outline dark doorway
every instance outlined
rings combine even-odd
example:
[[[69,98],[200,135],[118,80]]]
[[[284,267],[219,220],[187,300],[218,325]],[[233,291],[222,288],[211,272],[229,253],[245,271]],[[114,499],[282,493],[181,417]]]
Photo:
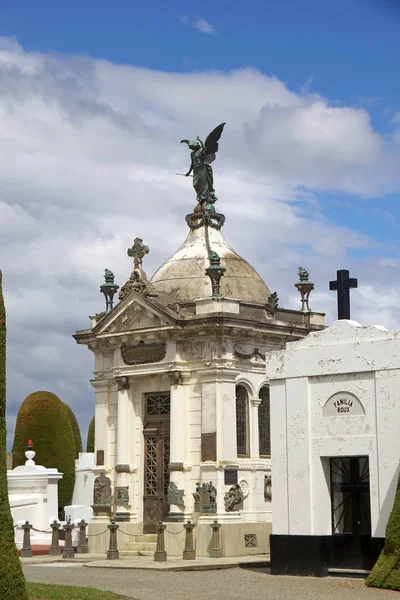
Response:
[[[143,508],[143,533],[155,533],[157,522],[166,519],[169,513],[168,498],[170,446],[170,393],[157,393],[155,394],[147,394],[145,400],[144,455],[144,485]]]
[[[330,458],[331,490],[333,548],[333,562],[335,567],[359,569],[370,569],[369,560],[371,541],[370,483],[369,478],[369,457],[361,456],[359,457]]]

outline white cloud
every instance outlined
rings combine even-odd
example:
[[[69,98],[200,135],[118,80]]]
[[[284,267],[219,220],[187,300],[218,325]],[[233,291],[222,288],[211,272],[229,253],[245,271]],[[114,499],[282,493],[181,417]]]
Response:
[[[74,408],[85,429],[93,413],[93,394],[88,382],[93,366],[90,351],[75,344],[71,334],[88,325],[88,315],[103,309],[104,300],[99,291],[105,266],[112,270],[121,286],[132,270],[126,251],[137,234],[151,247],[144,266],[149,276],[180,244],[188,232],[183,218],[196,204],[189,180],[173,175],[188,168],[188,150],[178,142],[184,137],[204,136],[221,121],[227,121],[214,170],[219,210],[228,216],[223,232],[233,247],[256,267],[271,289],[278,291],[282,305],[299,307],[299,297],[294,289],[299,263],[307,267],[317,288],[311,298],[312,308],[334,315],[335,297],[327,289],[327,280],[334,277],[337,268],[350,267],[365,285],[353,293],[354,317],[400,327],[399,290],[392,282],[393,259],[376,261],[349,260],[348,249],[370,249],[377,245],[372,239],[327,220],[320,208],[318,192],[326,190],[368,195],[399,189],[399,160],[393,148],[373,128],[366,109],[338,106],[315,94],[295,93],[277,78],[249,69],[223,73],[166,73],[87,58],[25,52],[14,40],[0,39],[0,254],[8,316],[8,393],[10,430],[18,407],[27,394],[40,388],[54,391]]]
[[[192,21],[186,15],[180,18],[181,22],[186,26],[191,27],[198,29],[201,32],[207,34],[215,34],[216,30],[215,26],[207,21],[206,19],[202,18],[198,18]]]

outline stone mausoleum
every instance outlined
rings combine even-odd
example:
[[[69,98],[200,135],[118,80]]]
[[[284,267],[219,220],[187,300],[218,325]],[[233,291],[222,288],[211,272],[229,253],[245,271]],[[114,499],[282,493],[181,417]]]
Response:
[[[301,340],[310,332],[324,328],[324,315],[308,310],[308,294],[312,287],[304,271],[297,286],[302,294],[302,311],[279,308],[276,293],[272,294],[258,273],[228,245],[221,232],[225,219],[213,206],[199,203],[194,212],[185,218],[190,232],[178,251],[148,280],[142,264],[149,249],[138,237],[127,253],[133,260],[133,271],[127,283],[120,290],[118,303],[113,307],[111,297],[117,290],[112,273],[107,270],[102,290],[107,298],[107,311],[90,318],[90,328],[76,333],[75,340],[94,353],[95,367],[92,383],[95,395],[95,478],[94,516],[89,529],[90,534],[101,533],[112,515],[120,523],[119,548],[133,552],[153,549],[157,521],[167,523],[166,548],[170,555],[181,554],[184,544],[183,522],[190,519],[194,521],[197,555],[207,557],[212,531],[209,525],[215,520],[220,522],[223,556],[267,553],[271,521],[270,407],[268,380],[265,375],[265,353],[271,350],[284,348],[287,341]],[[105,551],[107,540],[107,534],[89,538],[90,551]]]

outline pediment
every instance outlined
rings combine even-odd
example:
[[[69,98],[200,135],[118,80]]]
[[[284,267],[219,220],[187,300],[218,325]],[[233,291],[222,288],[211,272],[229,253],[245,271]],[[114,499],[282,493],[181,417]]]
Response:
[[[154,303],[138,294],[130,294],[130,296],[114,309],[108,318],[98,324],[95,333],[100,334],[122,333],[127,332],[152,328],[157,328],[170,325],[175,323],[175,319],[160,307],[154,305]]]

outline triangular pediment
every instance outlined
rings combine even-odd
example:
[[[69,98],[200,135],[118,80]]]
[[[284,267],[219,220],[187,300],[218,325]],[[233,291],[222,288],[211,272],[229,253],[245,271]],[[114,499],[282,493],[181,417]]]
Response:
[[[132,293],[114,308],[113,311],[98,323],[93,333],[98,334],[103,334],[122,333],[126,332],[173,325],[176,321],[169,310],[157,305],[155,301],[138,293]]]

